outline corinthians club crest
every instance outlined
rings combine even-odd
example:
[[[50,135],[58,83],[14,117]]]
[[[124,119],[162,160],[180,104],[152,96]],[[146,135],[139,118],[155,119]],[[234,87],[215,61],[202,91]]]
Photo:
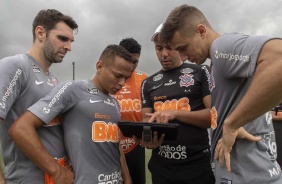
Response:
[[[192,74],[185,74],[183,75],[182,75],[179,77],[180,81],[180,87],[185,86],[183,87],[188,87],[192,85],[194,85],[194,81],[193,76]]]

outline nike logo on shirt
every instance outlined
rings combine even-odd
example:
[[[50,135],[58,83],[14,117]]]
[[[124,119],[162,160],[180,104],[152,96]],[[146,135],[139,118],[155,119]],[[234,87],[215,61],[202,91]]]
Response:
[[[153,86],[153,89],[156,89],[162,86],[163,83],[161,83],[161,84],[157,86]]]
[[[104,100],[91,100],[90,98],[89,102],[91,103],[102,102]]]
[[[38,85],[43,84],[45,82],[43,81],[37,81],[36,79],[35,84]]]

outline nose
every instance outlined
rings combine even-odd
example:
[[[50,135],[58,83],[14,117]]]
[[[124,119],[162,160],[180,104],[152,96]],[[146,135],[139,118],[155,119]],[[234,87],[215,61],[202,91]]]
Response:
[[[180,55],[181,61],[183,62],[187,60],[189,58],[186,56]]]
[[[183,62],[189,59],[189,58],[185,53],[181,53],[179,52],[180,57]]]
[[[161,53],[163,57],[167,57],[168,55],[168,49],[164,48],[163,49]]]
[[[65,46],[64,47],[67,51],[71,51],[71,42],[65,42]]]
[[[126,81],[126,78],[122,77],[124,78],[120,78],[119,83],[117,83],[121,86],[125,86],[124,85]]]

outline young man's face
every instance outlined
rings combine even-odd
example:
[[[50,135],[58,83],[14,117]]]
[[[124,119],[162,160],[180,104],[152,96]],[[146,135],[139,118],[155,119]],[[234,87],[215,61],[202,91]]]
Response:
[[[178,51],[181,57],[186,57],[189,61],[197,64],[201,64],[205,62],[207,58],[208,48],[205,44],[202,38],[197,34],[196,34],[193,36],[184,36],[182,35],[177,31],[174,35],[171,41],[171,48],[174,50]]]
[[[133,67],[133,71],[137,68],[139,61],[140,55],[135,53],[136,54],[131,54],[131,55],[133,62],[134,66]]]
[[[112,63],[106,64],[102,62],[104,61],[100,61],[97,63],[98,81],[102,89],[99,89],[106,94],[110,93],[111,94],[113,95],[119,91],[125,83],[127,79],[131,76],[133,69],[133,63],[131,63],[120,57],[116,56],[114,60],[116,61],[109,61]]]
[[[59,22],[54,29],[50,30],[46,36],[46,38],[44,41],[42,48],[43,54],[45,58],[46,59],[52,63],[58,63],[62,62],[64,57],[68,51],[71,51],[71,42],[73,42],[74,38],[73,31],[70,27],[63,22]]]
[[[173,50],[169,47],[166,45],[159,42],[159,39],[157,35],[154,40],[155,49],[156,53],[161,65],[163,66],[162,70],[167,71],[165,70],[170,70],[176,68],[182,64],[183,63],[178,52],[178,51]]]

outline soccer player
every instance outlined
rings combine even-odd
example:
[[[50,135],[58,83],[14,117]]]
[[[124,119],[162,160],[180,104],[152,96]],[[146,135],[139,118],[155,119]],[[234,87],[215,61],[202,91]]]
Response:
[[[36,157],[28,159],[15,144],[8,134],[9,129],[13,123],[27,108],[50,92],[58,83],[57,77],[48,70],[53,63],[61,63],[68,51],[71,51],[71,44],[74,40],[74,32],[78,27],[77,23],[69,16],[63,14],[59,11],[54,9],[40,10],[34,19],[32,28],[33,40],[32,47],[25,53],[3,58],[0,63],[0,142],[4,164],[4,175],[6,184],[27,184],[44,184],[44,171],[53,177],[55,181],[73,182],[73,173],[67,169],[59,166],[58,161],[65,163],[66,155],[64,147],[62,126],[60,124],[60,118],[54,118],[48,126],[38,129],[38,134],[43,144],[53,157],[47,164],[41,164],[38,158],[45,159],[44,157],[40,157],[40,153]]]
[[[121,109],[121,120],[125,121],[136,122],[142,122],[141,107],[141,97],[140,93],[141,85],[142,81],[147,77],[146,73],[136,69],[138,65],[141,51],[141,46],[135,39],[131,38],[125,38],[120,41],[119,45],[123,46],[127,51],[131,54],[134,65],[133,70],[134,70],[130,78],[126,82],[122,89],[114,95],[119,102]],[[140,146],[138,142],[135,142],[134,138],[126,137],[122,136],[121,144],[124,151],[126,160],[131,177],[134,184],[145,184],[146,180],[145,173],[145,148]]]
[[[211,109],[211,126],[212,130],[211,143],[215,175],[217,184],[224,183],[240,184],[244,183],[253,184],[261,183],[282,184],[281,168],[276,161],[277,157],[275,135],[271,119],[270,109],[278,104],[282,101],[282,87],[281,83],[282,77],[281,72],[282,64],[281,60],[282,56],[282,39],[268,36],[253,36],[240,33],[227,33],[221,35],[213,29],[204,15],[200,10],[195,7],[187,5],[181,5],[173,10],[168,16],[160,33],[160,37],[161,41],[170,45],[173,50],[177,50],[182,57],[188,57],[189,60],[197,64],[202,64],[209,57],[211,61],[212,102]],[[245,139],[240,139],[240,133],[242,129],[246,130],[245,134],[257,136],[252,138],[253,141]]]
[[[143,81],[141,90],[142,104],[142,113],[143,121],[162,123],[179,123],[179,127],[177,139],[172,141],[165,141],[159,146],[152,150],[152,155],[150,159],[148,167],[152,174],[152,180],[154,184],[193,183],[214,184],[214,177],[210,163],[210,150],[208,133],[207,129],[210,125],[209,110],[210,112],[210,76],[207,66],[200,66],[189,63],[184,63],[185,58],[181,58],[178,52],[171,49],[169,45],[163,44],[159,39],[159,32],[162,26],[162,23],[156,30],[151,40],[154,42],[156,54],[162,67],[163,68]]]
[[[48,125],[53,118],[61,114],[63,121],[63,125],[65,144],[66,150],[75,174],[75,184],[112,183],[122,183],[131,184],[131,180],[122,149],[119,144],[120,140],[117,123],[120,119],[119,105],[113,95],[122,88],[126,80],[131,76],[133,69],[133,63],[130,54],[122,46],[116,45],[110,45],[105,48],[96,64],[96,73],[90,80],[68,81],[59,84],[52,92],[29,108],[13,125],[10,129],[10,135],[22,150],[26,154],[30,157],[38,157],[38,154],[46,158],[53,159],[52,158],[41,143],[36,133],[36,128]]]

